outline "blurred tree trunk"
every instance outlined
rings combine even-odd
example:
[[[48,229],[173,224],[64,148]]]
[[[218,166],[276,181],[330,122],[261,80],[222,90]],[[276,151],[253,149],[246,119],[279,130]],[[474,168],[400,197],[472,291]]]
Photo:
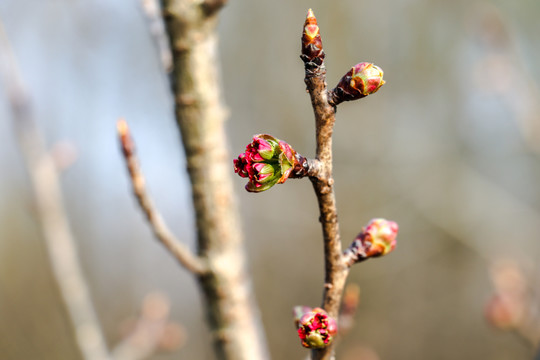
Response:
[[[262,333],[262,327],[252,294],[250,279],[246,271],[246,263],[240,224],[232,186],[232,162],[228,154],[224,124],[226,113],[221,101],[217,51],[217,39],[215,31],[217,20],[217,12],[224,3],[219,1],[198,2],[186,0],[162,0],[165,23],[173,56],[173,67],[171,77],[177,120],[181,133],[187,161],[187,168],[191,182],[193,202],[196,218],[199,255],[208,262],[210,271],[198,277],[206,302],[207,315],[218,359],[267,359],[268,355]]]

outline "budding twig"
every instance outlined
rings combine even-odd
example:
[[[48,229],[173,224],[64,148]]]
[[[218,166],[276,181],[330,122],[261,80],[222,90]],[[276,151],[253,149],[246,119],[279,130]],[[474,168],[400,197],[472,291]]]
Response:
[[[117,130],[123,154],[130,177],[134,193],[140,206],[149,222],[154,233],[158,239],[177,260],[183,266],[192,273],[200,275],[205,273],[209,270],[203,260],[194,254],[183,244],[179,241],[168,227],[159,212],[155,207],[146,190],[144,176],[140,168],[139,162],[135,153],[135,145],[129,131],[129,128],[125,120],[121,119],[117,123]]]
[[[332,136],[335,119],[335,107],[329,104],[326,82],[326,72],[324,64],[324,53],[316,19],[310,8],[307,16],[302,37],[302,53],[301,57],[305,65],[305,82],[310,95],[316,123],[316,158],[320,163],[320,170],[317,176],[310,177],[318,200],[320,215],[320,220],[323,232],[325,267],[325,283],[331,286],[324,286],[323,299],[323,307],[331,317],[337,318],[343,290],[349,269],[343,261],[338,222],[336,202],[333,186],[332,169]],[[326,348],[319,350],[313,350],[312,359],[330,359],[333,351],[332,344]]]

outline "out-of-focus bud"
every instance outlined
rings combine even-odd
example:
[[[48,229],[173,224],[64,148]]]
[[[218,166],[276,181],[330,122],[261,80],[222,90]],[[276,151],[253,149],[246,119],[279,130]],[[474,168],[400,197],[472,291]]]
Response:
[[[381,86],[386,82],[383,79],[383,73],[382,69],[372,63],[362,62],[352,67],[341,79],[337,86],[330,92],[330,100],[334,106],[342,102],[356,100],[378,91]]]
[[[351,329],[354,324],[354,317],[358,307],[360,300],[360,288],[356,283],[351,283],[346,286],[343,296],[339,318],[340,330],[340,334],[343,335],[347,333]]]
[[[380,218],[376,219],[372,219],[362,233],[362,241],[365,245],[366,253],[368,257],[380,256],[385,255],[395,249],[398,230],[398,225],[396,222],[390,221]]]
[[[269,135],[264,134],[254,135],[252,142],[246,146],[246,152],[239,155],[237,159],[233,160],[235,171],[239,176],[250,179],[246,186],[246,190],[250,192],[261,192],[268,189],[277,183],[283,183],[290,177],[302,177],[307,175],[307,160],[302,156],[296,153],[294,149],[287,143]]]
[[[376,257],[385,255],[391,252],[396,246],[396,239],[398,231],[398,227],[397,223],[383,219],[378,218],[376,219],[372,219],[344,253],[346,263],[350,266],[355,263],[365,260],[371,257]]]
[[[311,9],[309,9],[307,15],[304,25],[302,36],[302,40],[301,59],[305,62],[306,71],[312,74],[316,74],[322,67],[325,55],[323,50],[320,32],[315,15]]]
[[[337,325],[335,319],[331,318],[322,308],[314,308],[300,316],[299,322],[296,322],[300,339],[303,347],[314,349],[321,349],[326,347],[331,344],[337,332]]]
[[[485,317],[493,326],[503,330],[509,330],[517,327],[522,319],[523,312],[523,305],[511,297],[498,294],[494,294],[487,303],[485,309]]]
[[[494,326],[503,330],[508,330],[520,328],[529,328],[523,325],[528,321],[535,318],[535,315],[531,314],[531,309],[536,308],[530,303],[538,303],[534,299],[525,274],[518,264],[512,261],[501,261],[494,264],[490,271],[495,292],[486,304],[485,309],[485,318]]]

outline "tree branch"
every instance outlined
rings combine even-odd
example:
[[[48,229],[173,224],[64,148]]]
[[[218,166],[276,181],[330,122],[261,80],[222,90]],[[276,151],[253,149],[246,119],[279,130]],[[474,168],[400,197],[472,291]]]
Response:
[[[194,254],[183,244],[178,240],[166,224],[161,215],[155,207],[146,190],[145,183],[145,179],[140,167],[135,151],[135,145],[129,131],[126,120],[120,119],[117,124],[117,130],[123,154],[130,177],[134,193],[140,207],[143,211],[156,237],[178,261],[184,267],[191,272],[197,275],[202,275],[208,272],[208,266],[203,260]]]
[[[207,7],[212,3],[221,6],[225,1],[208,1],[204,3],[188,0],[162,0],[164,17],[173,55],[173,67],[171,82],[175,101],[176,119],[179,126],[187,161],[187,168],[191,183],[192,196],[196,219],[199,255],[208,261],[210,273],[198,277],[206,301],[207,315],[218,359],[243,359],[248,360],[268,359],[268,354],[258,313],[254,303],[250,280],[246,270],[246,263],[240,224],[232,184],[232,166],[227,149],[224,122],[226,113],[221,100],[218,66],[216,28],[217,18],[214,13],[219,7],[209,12]]]
[[[0,52],[4,58],[0,72],[3,78],[13,114],[13,123],[19,144],[30,178],[38,211],[38,215],[54,276],[75,332],[76,341],[84,359],[89,360],[101,360],[110,359],[110,355],[94,308],[90,296],[90,292],[79,261],[75,239],[70,228],[63,202],[58,170],[33,117],[30,100],[20,77],[19,71],[10,45],[1,23],[0,26]]]

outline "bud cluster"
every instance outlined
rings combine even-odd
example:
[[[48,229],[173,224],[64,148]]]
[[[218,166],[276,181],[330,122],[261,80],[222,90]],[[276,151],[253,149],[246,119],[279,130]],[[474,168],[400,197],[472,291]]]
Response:
[[[397,223],[379,218],[377,219],[372,219],[368,224],[356,238],[344,254],[347,264],[350,266],[355,263],[365,260],[371,257],[377,257],[385,255],[391,252],[396,246],[396,239],[398,231],[398,227]]]
[[[326,313],[326,311],[320,308],[311,308],[303,306],[294,307],[295,323],[302,346],[313,349],[323,349],[331,344],[337,332],[337,325],[335,320]]]
[[[362,62],[352,67],[341,79],[337,86],[332,90],[330,98],[334,106],[344,101],[350,101],[359,99],[376,92],[385,82],[383,79],[383,73],[382,69],[372,63]]]
[[[301,58],[305,64],[306,71],[308,75],[314,75],[320,72],[323,67],[323,63],[325,55],[322,45],[322,41],[316,17],[311,9],[309,9],[304,25],[304,29],[302,35],[302,41]]]
[[[246,146],[245,152],[239,155],[237,159],[233,160],[235,173],[244,178],[249,178],[249,182],[246,185],[246,190],[250,192],[261,192],[270,188],[277,183],[283,183],[290,177],[304,177],[307,173],[307,160],[296,152],[289,144],[272,136],[264,134],[254,135],[252,142]]]

